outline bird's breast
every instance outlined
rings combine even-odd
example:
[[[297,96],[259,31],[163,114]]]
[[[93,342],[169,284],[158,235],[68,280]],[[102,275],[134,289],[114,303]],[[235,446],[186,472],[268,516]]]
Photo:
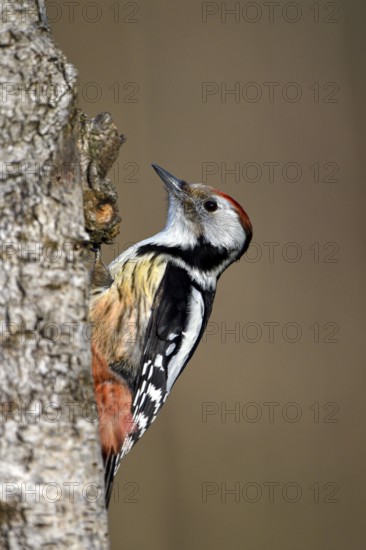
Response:
[[[90,311],[90,320],[93,326],[93,343],[111,366],[121,364],[125,368],[136,372],[140,365],[146,331],[155,295],[166,269],[166,261],[160,257],[156,258],[153,254],[148,254],[141,257],[131,259],[125,262],[115,274],[113,283],[106,291],[92,300]]]

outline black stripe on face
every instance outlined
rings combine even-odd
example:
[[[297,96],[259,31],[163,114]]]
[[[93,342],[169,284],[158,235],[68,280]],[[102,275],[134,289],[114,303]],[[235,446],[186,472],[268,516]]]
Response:
[[[141,246],[138,251],[139,256],[152,252],[160,254],[167,254],[171,256],[182,260],[191,267],[205,272],[210,271],[218,267],[228,259],[229,255],[226,248],[218,248],[206,242],[202,239],[200,239],[198,244],[192,248],[184,249],[178,247],[162,245],[152,243]]]

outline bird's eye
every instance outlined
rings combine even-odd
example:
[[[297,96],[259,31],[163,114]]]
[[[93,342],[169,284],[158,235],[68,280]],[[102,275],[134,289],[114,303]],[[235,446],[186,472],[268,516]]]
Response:
[[[204,208],[209,212],[213,212],[217,210],[218,206],[217,202],[212,200],[209,200],[204,202]]]

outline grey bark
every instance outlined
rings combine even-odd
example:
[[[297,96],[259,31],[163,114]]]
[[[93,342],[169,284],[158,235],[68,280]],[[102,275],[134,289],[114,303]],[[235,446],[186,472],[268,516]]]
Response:
[[[107,548],[108,544],[102,468],[90,365],[90,328],[87,324],[89,275],[87,248],[91,239],[96,244],[111,241],[119,229],[115,191],[105,175],[118,153],[122,141],[107,113],[90,121],[76,110],[76,72],[54,44],[48,28],[43,1],[29,0],[22,2],[8,1],[0,5],[0,260],[0,334],[1,352],[0,375],[0,547],[5,549],[68,548]]]

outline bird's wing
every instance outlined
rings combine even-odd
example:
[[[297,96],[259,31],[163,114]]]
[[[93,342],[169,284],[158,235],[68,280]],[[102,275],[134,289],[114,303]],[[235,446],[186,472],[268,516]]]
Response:
[[[212,307],[213,293],[204,292],[192,285],[192,281],[186,270],[169,262],[164,276],[156,293],[147,330],[141,366],[141,370],[136,382],[132,411],[135,429],[125,440],[120,453],[107,461],[108,471],[108,477],[112,480],[122,458],[141,437],[146,430],[155,419],[173,385],[194,351],[203,333]]]
[[[141,365],[141,370],[136,382],[136,388],[132,411],[135,424],[137,428],[124,443],[122,453],[126,454],[154,420],[165,400],[168,392],[169,365],[178,354],[183,342],[189,315],[189,301],[191,294],[191,287],[190,280],[185,270],[168,263],[166,271],[155,297],[147,329]],[[181,369],[185,366],[181,364]]]

